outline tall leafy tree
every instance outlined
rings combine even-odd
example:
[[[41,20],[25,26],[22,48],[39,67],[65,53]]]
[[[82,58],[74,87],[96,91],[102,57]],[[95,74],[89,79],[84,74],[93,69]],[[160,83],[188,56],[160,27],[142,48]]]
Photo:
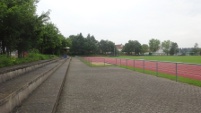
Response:
[[[35,23],[34,21],[35,25],[34,32],[34,36],[32,37],[32,41],[33,43],[32,44],[33,48],[37,48],[37,49],[41,50],[41,44],[43,41],[43,37],[44,27],[47,22],[48,24],[49,18],[50,20],[49,16],[50,12],[49,11],[44,13],[43,13],[40,15],[35,15]]]
[[[20,13],[22,12],[20,12],[22,8],[22,4],[21,6],[17,1],[8,0],[10,1],[3,0],[1,4],[3,3],[4,9],[5,7],[4,11],[5,9],[4,15],[1,21],[2,23],[2,28],[4,29],[1,29],[1,33],[2,39],[3,50],[4,54],[6,51],[8,56],[12,50],[16,47],[18,41],[17,39],[20,35],[20,28],[18,28],[18,27],[20,20]]]
[[[28,2],[21,3],[24,5],[21,6],[22,10],[19,17],[20,19],[20,21],[18,23],[18,27],[20,27],[21,28],[19,32],[19,37],[17,37],[18,42],[17,43],[17,48],[19,57],[23,57],[23,52],[26,51],[27,51],[32,48],[32,39],[34,38],[35,24],[35,10],[36,12],[35,5],[35,1],[31,0]]]
[[[122,51],[127,52],[127,54],[131,54],[134,53],[135,55],[139,55],[141,51],[142,47],[140,43],[136,40],[132,41],[134,40],[129,40],[128,43],[126,43]]]
[[[72,43],[72,42],[70,38],[66,38],[62,35],[60,33],[61,36],[62,44],[61,48],[70,47],[71,49]]]
[[[194,47],[193,47],[192,51],[195,55],[199,55],[200,53],[200,49],[198,43],[195,43]]]
[[[23,57],[23,52],[35,48],[35,49],[39,49],[41,53],[45,53],[52,54],[59,53],[60,49],[68,42],[70,46],[70,42],[61,34],[56,26],[52,23],[48,22],[49,18],[49,11],[40,15],[36,15],[36,5],[38,2],[38,0],[1,0],[0,5],[0,54],[4,54],[6,53],[10,55],[11,51],[16,50],[18,50],[18,53],[19,57]]]
[[[106,54],[107,50],[107,40],[101,40],[99,43],[100,54],[101,53]]]
[[[3,10],[3,17],[0,13],[1,17],[0,15],[0,26],[4,29],[0,29],[1,37],[1,41],[2,45],[3,53],[7,52],[8,56],[12,50],[14,50],[18,49],[18,55],[22,56],[21,55],[23,50],[31,48],[30,47],[30,40],[33,35],[34,31],[33,32],[34,26],[34,18],[36,10],[36,3],[39,1],[35,0],[22,0],[18,1],[12,0],[2,0],[2,2],[0,4]]]
[[[101,40],[99,43],[99,48],[101,53],[106,54],[107,53],[111,53],[111,54],[115,51],[117,50],[115,45],[112,41],[106,40]]]
[[[162,46],[163,52],[167,53],[165,54],[168,55],[169,55],[170,50],[172,42],[170,40],[166,40],[162,42]]]
[[[133,47],[132,49],[131,44],[127,43],[126,43],[123,48],[122,51],[125,52],[130,55],[130,53],[131,55],[133,51],[134,53]]]
[[[108,41],[107,46],[107,51],[112,52],[110,53],[114,55],[114,52],[117,51],[116,47],[114,42],[110,41]]]
[[[93,54],[97,53],[98,47],[98,42],[95,38],[94,36],[90,36],[90,34],[88,34],[88,36],[86,38],[84,46],[85,50],[85,53],[88,54]]]
[[[61,43],[62,39],[60,37],[59,39],[59,34],[60,36],[58,28],[52,23],[46,23],[43,28],[42,36],[42,40],[40,46],[41,44],[41,52],[43,53],[54,54],[56,50],[57,47],[62,45],[62,41]]]
[[[143,54],[147,52],[149,52],[149,46],[147,44],[143,44],[142,47],[142,51],[141,51]]]
[[[5,42],[4,37],[4,19],[6,15],[7,7],[5,1],[6,0],[2,0],[2,2],[0,2],[0,54],[6,53],[5,52],[5,47],[4,40]]]
[[[160,40],[156,39],[153,39],[149,40],[149,47],[151,52],[157,52],[155,51],[159,50],[160,46]]]
[[[71,39],[72,43],[72,45],[71,50],[72,54],[82,55],[85,54],[85,50],[84,46],[85,42],[85,38],[83,37],[82,33],[81,33],[77,35],[73,35],[69,37]]]
[[[179,50],[178,45],[176,42],[173,42],[170,49],[170,55],[176,55],[174,54],[178,53]]]

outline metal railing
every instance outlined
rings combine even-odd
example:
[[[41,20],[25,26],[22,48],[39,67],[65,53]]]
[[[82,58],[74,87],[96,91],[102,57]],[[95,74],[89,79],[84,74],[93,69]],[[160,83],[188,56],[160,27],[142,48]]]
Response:
[[[158,76],[162,73],[164,74],[173,75],[175,76],[175,80],[178,81],[178,76],[179,76],[183,77],[197,80],[201,80],[201,65],[197,64],[192,64],[177,62],[169,62],[155,61],[147,60],[139,59],[141,60],[125,59],[114,58],[96,57],[84,57],[84,61],[85,60],[91,63],[96,62],[101,62],[104,66],[107,64],[121,66],[125,66],[126,68],[131,67],[129,68],[133,68],[133,70],[139,69],[143,71],[141,72],[145,73],[145,71],[148,71],[155,72],[155,75]]]

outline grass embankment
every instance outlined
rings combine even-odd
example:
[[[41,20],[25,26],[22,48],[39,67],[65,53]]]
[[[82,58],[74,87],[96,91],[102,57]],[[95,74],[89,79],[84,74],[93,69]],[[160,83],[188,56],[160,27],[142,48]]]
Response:
[[[190,63],[197,64],[201,64],[201,56],[118,56],[120,57],[115,57],[118,58],[133,59],[137,60],[138,59],[151,60],[164,61],[175,62]]]
[[[51,55],[46,55],[35,53],[30,53],[27,57],[23,58],[6,57],[6,55],[0,55],[0,68],[8,66],[16,65],[19,64],[31,62],[41,60],[51,59],[57,56]]]

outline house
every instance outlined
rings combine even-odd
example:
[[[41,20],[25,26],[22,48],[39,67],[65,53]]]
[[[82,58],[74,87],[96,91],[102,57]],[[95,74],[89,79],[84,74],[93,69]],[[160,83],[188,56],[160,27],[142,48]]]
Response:
[[[161,56],[162,55],[166,55],[162,48],[160,47],[158,51],[157,49],[157,51],[152,53],[152,55],[156,55]]]
[[[195,54],[191,51],[193,51],[193,48],[179,48],[179,50],[177,54],[178,55],[187,55],[187,56]]]
[[[117,44],[119,45],[115,45],[117,49],[117,50],[121,52],[123,48],[123,45],[121,44]]]

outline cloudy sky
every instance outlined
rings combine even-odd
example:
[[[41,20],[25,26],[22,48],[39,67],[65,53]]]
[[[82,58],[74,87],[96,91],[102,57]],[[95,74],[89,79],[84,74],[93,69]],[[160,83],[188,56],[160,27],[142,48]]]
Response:
[[[159,39],[160,41],[169,40],[173,41],[178,43],[179,47],[193,47],[195,43],[198,43],[201,48],[201,0],[40,0],[37,9],[37,13],[40,14],[49,10],[50,8],[51,12],[50,17],[52,22],[56,25],[64,36],[75,35],[81,32],[86,38],[88,33],[95,36],[96,39],[100,41],[101,39],[108,40],[115,42],[115,44],[124,44],[130,40],[138,40],[142,44],[147,44],[151,38]]]

